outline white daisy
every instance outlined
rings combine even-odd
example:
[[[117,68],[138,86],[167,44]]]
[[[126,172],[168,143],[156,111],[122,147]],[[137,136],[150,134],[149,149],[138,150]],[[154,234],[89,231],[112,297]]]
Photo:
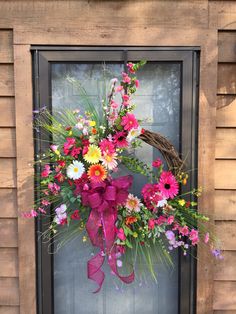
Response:
[[[72,164],[70,164],[67,168],[67,176],[71,179],[75,180],[80,178],[85,171],[85,169],[83,163],[79,161],[75,161],[75,159]]]
[[[138,128],[134,128],[130,130],[128,134],[127,139],[128,142],[132,142],[135,138],[139,136],[141,133],[142,128],[139,126]]]

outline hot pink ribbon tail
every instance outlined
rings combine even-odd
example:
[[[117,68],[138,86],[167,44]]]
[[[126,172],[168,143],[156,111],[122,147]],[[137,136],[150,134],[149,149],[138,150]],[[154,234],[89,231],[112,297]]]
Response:
[[[113,253],[108,260],[108,263],[111,269],[116,276],[123,282],[127,284],[129,284],[133,282],[135,278],[135,274],[133,270],[132,273],[130,275],[126,276],[122,276],[118,273],[117,266],[116,258],[114,253]]]
[[[98,285],[99,286],[97,290],[92,293],[98,293],[100,290],[102,286],[105,276],[104,272],[101,269],[102,266],[104,262],[104,256],[102,256],[101,252],[89,260],[87,264],[87,268],[88,278],[96,282]]]
[[[92,244],[101,249],[100,253],[89,260],[87,265],[88,271],[88,278],[96,282],[99,287],[94,293],[100,292],[105,276],[105,275],[101,268],[104,262],[104,257],[102,253],[110,254],[110,258],[108,262],[112,271],[125,283],[131,283],[134,279],[134,275],[133,271],[129,276],[120,276],[117,270],[115,248],[114,243],[116,236],[116,231],[115,226],[117,215],[117,206],[124,203],[126,201],[128,194],[128,190],[132,184],[132,176],[125,176],[101,183],[91,183],[90,190],[86,190],[81,193],[83,205],[91,207],[91,210],[89,218],[86,224],[86,229]]]

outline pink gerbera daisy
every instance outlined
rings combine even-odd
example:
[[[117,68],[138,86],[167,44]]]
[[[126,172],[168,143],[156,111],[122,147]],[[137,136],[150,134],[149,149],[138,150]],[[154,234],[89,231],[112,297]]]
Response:
[[[112,170],[117,167],[118,164],[116,160],[117,158],[117,154],[115,153],[104,153],[101,159],[103,166],[104,166],[110,170]]]
[[[99,144],[99,146],[103,154],[104,153],[111,154],[115,152],[115,148],[112,142],[107,139],[103,139]]]
[[[141,203],[139,198],[130,193],[128,196],[127,200],[125,205],[128,210],[131,211],[139,212],[140,211]]]
[[[134,128],[135,129],[139,127],[138,121],[136,119],[134,114],[128,113],[127,112],[126,116],[123,116],[122,118],[121,125],[125,128],[123,129],[129,131]]]
[[[178,183],[175,178],[173,174],[169,171],[163,171],[160,176],[159,185],[159,189],[164,198],[169,198],[173,199],[178,193],[179,189]]]
[[[128,146],[128,142],[126,138],[127,137],[125,132],[121,131],[122,132],[117,132],[114,136],[113,138],[114,140],[115,145],[119,148],[126,148]]]

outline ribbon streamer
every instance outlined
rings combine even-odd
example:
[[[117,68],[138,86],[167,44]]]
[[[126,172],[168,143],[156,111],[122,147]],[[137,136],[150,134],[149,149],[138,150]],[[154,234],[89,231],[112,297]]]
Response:
[[[105,276],[104,272],[101,269],[105,259],[106,254],[108,257],[108,263],[113,273],[125,283],[131,283],[134,279],[134,271],[128,276],[121,276],[118,272],[117,268],[116,249],[114,243],[116,236],[116,229],[115,225],[117,218],[117,206],[124,204],[128,196],[128,190],[131,186],[133,181],[132,176],[124,176],[122,177],[98,183],[90,183],[90,189],[85,191],[81,192],[82,200],[82,205],[91,207],[91,212],[88,220],[86,224],[86,229],[93,245],[100,248],[100,252],[89,260],[87,266],[88,274],[88,278],[94,281],[98,284],[98,288],[94,293],[100,292]]]

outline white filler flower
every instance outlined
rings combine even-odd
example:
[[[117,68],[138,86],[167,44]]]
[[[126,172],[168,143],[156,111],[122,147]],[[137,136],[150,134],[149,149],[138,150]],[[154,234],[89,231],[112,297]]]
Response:
[[[82,174],[86,171],[85,170],[83,163],[78,161],[73,161],[73,163],[68,166],[67,171],[67,176],[71,179],[75,180],[81,178]]]
[[[66,214],[67,206],[64,204],[61,205],[61,206],[55,209],[56,215],[54,219],[54,220],[57,224],[61,224],[61,220],[62,221],[67,218],[67,212]]]
[[[129,132],[127,137],[127,141],[130,142],[131,142],[141,134],[142,127],[141,129],[140,125],[138,128],[132,128]]]

